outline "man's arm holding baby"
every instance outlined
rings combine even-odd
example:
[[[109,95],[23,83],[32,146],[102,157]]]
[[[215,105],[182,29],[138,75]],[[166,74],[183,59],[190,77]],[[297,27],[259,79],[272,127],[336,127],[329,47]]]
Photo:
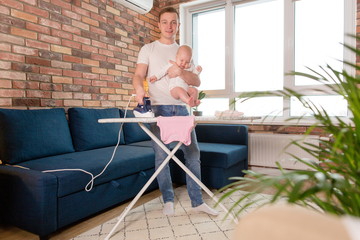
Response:
[[[198,75],[192,72],[181,69],[176,63],[176,62],[170,60],[170,63],[174,64],[167,70],[167,71],[169,78],[179,77],[181,78],[189,85],[197,87],[200,86],[201,81]]]

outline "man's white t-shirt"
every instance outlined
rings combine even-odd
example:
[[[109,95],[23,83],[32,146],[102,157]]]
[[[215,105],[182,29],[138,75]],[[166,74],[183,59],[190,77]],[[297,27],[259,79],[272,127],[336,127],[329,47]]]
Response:
[[[144,64],[148,65],[147,78],[149,89],[149,93],[152,105],[185,105],[181,100],[177,100],[172,97],[169,90],[169,85],[170,81],[169,78],[163,78],[162,80],[151,83],[149,82],[148,77],[155,75],[168,65],[170,59],[171,60],[175,61],[176,53],[179,47],[178,43],[174,43],[170,45],[160,43],[159,41],[154,41],[154,42],[144,45],[141,49],[139,53],[137,63],[140,64]]]

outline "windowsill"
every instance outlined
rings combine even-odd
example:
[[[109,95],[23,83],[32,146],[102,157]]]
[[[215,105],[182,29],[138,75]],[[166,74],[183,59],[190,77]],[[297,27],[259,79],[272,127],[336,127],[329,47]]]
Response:
[[[218,123],[235,124],[256,125],[270,125],[291,126],[311,126],[315,124],[316,123],[315,119],[308,118],[304,118],[300,120],[296,119],[297,120],[292,120],[281,118],[276,118],[266,117],[268,118],[264,118],[252,120],[218,120],[217,124]],[[341,120],[348,124],[352,124],[349,118],[341,118]],[[333,124],[337,124],[338,122],[334,117],[333,122]],[[206,117],[208,116],[203,116]]]

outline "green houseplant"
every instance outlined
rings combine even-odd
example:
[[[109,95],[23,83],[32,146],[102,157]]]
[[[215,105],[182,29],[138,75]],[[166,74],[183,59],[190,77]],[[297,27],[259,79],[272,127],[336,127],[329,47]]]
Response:
[[[202,111],[199,111],[198,108],[199,105],[194,107],[193,106],[192,111],[193,115],[198,116],[202,116]],[[204,91],[200,91],[198,94],[198,100],[201,101],[202,99],[206,97],[206,93]]]
[[[245,171],[245,177],[233,177],[233,183],[219,190],[222,195],[219,199],[220,202],[225,200],[240,190],[252,189],[251,191],[240,197],[233,204],[231,210],[235,210],[235,214],[239,214],[251,205],[255,204],[259,200],[248,201],[258,193],[271,189],[274,194],[268,201],[257,203],[261,206],[281,200],[290,203],[300,205],[336,215],[350,215],[360,217],[360,88],[360,77],[348,74],[345,70],[337,71],[330,66],[321,67],[321,72],[311,70],[313,74],[297,73],[292,74],[306,77],[314,80],[331,84],[327,85],[331,91],[342,96],[347,101],[350,114],[349,122],[337,117],[332,117],[321,107],[315,105],[301,94],[290,89],[286,89],[272,95],[288,97],[294,97],[300,101],[304,107],[310,110],[316,121],[304,135],[309,135],[314,128],[320,128],[331,137],[326,140],[320,139],[320,145],[302,144],[295,141],[291,143],[320,159],[319,163],[305,161],[298,157],[292,155],[296,160],[307,165],[310,170],[298,170],[286,171],[278,164],[281,173],[277,176],[270,176],[252,171]],[[238,98],[249,98],[260,95],[258,93],[241,94]],[[360,50],[346,45],[344,46],[360,57]],[[360,66],[345,61],[344,64],[349,65],[359,72]],[[355,39],[359,41],[360,37]]]

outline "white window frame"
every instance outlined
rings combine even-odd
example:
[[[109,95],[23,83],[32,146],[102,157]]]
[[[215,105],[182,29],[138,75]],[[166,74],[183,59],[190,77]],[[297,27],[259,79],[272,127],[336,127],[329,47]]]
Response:
[[[247,3],[253,1],[265,1],[263,0],[199,0],[186,3],[180,5],[180,44],[187,44],[192,46],[192,14],[215,9],[225,6],[226,26],[225,46],[226,62],[225,90],[206,90],[207,98],[229,98],[230,104],[241,92],[235,92],[234,81],[234,68],[233,61],[234,57],[233,53],[234,45],[233,41],[234,37],[234,5],[238,4]],[[300,0],[285,0],[285,4],[284,49],[284,72],[287,73],[293,71],[295,65],[293,55],[288,53],[293,51],[294,47],[294,2]],[[356,31],[356,0],[346,0],[344,9],[345,13],[345,24],[344,29],[345,33],[355,35]],[[295,86],[294,76],[287,75],[284,79],[284,87],[294,89],[299,92],[310,95],[316,93],[306,89],[315,88],[324,90],[327,87],[321,86]],[[272,119],[271,122],[283,122],[290,117],[289,107],[290,103],[290,99],[284,99],[283,113],[285,117],[277,117],[276,120]],[[352,63],[356,63],[356,57],[354,53],[344,48],[344,60]],[[352,46],[356,46],[356,40],[347,36],[343,37],[345,43]],[[349,74],[355,75],[355,70],[347,66],[343,66]],[[306,121],[312,122],[313,117],[308,117]]]

